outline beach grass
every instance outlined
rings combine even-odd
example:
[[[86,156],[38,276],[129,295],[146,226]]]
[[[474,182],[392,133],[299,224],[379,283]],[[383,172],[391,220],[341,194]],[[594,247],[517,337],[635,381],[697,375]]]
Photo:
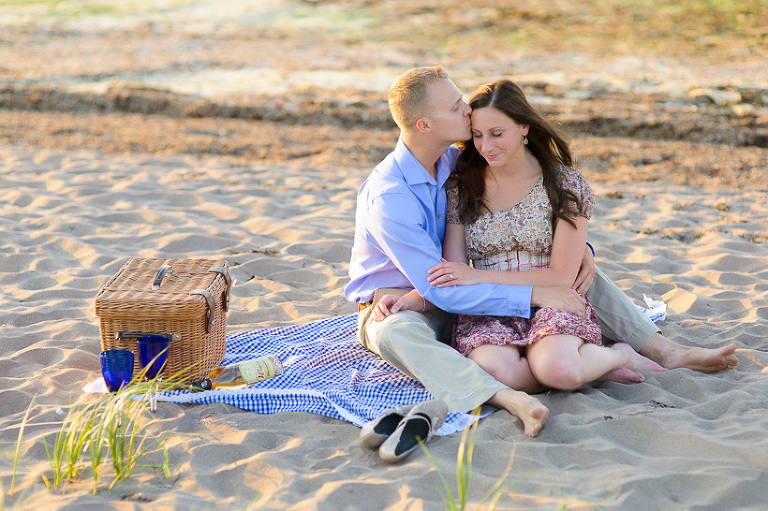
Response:
[[[151,450],[146,444],[156,436],[151,431],[152,419],[146,419],[144,415],[149,406],[145,396],[134,400],[138,392],[150,390],[143,382],[131,387],[125,387],[113,394],[107,394],[86,402],[73,405],[63,420],[59,431],[53,435],[52,446],[44,437],[43,441],[50,468],[50,478],[42,475],[48,489],[57,489],[66,481],[76,481],[85,465],[81,461],[87,451],[94,485],[92,493],[97,494],[102,473],[102,465],[107,459],[111,459],[114,476],[110,489],[118,482],[127,478],[140,467],[140,460]]]
[[[14,448],[12,472],[11,484],[9,496],[13,499],[18,466],[19,457],[21,449],[22,440],[26,426],[34,400],[34,395],[26,411],[19,428],[19,432],[17,438]],[[3,504],[4,497],[0,499],[0,509]],[[2,492],[3,496],[4,492]]]
[[[521,477],[508,483],[507,479],[512,470],[515,457],[516,444],[513,445],[509,461],[506,468],[494,483],[476,503],[472,502],[470,494],[472,487],[471,475],[472,471],[472,460],[476,443],[476,436],[480,415],[480,407],[471,412],[476,417],[471,425],[463,430],[457,452],[456,467],[456,489],[455,496],[447,479],[441,470],[436,460],[421,440],[419,440],[420,446],[437,472],[443,487],[441,494],[447,511],[463,511],[468,508],[489,511],[494,511],[504,495],[508,494],[517,500],[529,501],[534,504],[539,503],[547,507],[556,506],[557,511],[565,511],[575,507],[579,509],[601,509],[600,507],[574,497],[562,497],[562,491],[560,496],[554,499],[548,498],[540,498],[534,495],[514,494],[510,493],[510,487],[526,478]]]
[[[447,511],[463,511],[469,503],[471,483],[471,470],[474,451],[476,433],[479,422],[480,408],[476,408],[472,413],[476,418],[471,425],[463,430],[457,454],[456,469],[456,494],[455,496],[447,479],[440,469],[435,459],[426,447],[424,443],[419,440],[420,446],[437,472],[444,488],[443,498]],[[480,506],[488,511],[493,511],[507,488],[505,483],[514,462],[514,452],[515,446],[513,446],[512,454],[506,469],[480,500]]]
[[[146,381],[143,369],[129,384],[112,393],[102,394],[95,397],[88,395],[79,402],[71,404],[56,431],[44,435],[41,440],[48,462],[48,470],[40,475],[48,490],[57,490],[67,483],[78,481],[89,471],[93,481],[93,495],[97,494],[103,479],[105,462],[110,464],[112,480],[107,487],[108,492],[118,483],[129,478],[138,471],[154,468],[161,469],[166,481],[172,484],[180,477],[171,470],[167,445],[172,435],[156,431],[153,426],[157,421],[149,412],[154,411],[156,392],[191,388],[186,384],[160,380],[160,376]],[[14,450],[12,476],[9,497],[13,498],[17,475],[21,470],[19,459],[31,412],[35,406],[33,398],[21,422]],[[162,453],[162,463],[148,464],[147,459],[156,453]],[[168,379],[178,379],[179,373]]]

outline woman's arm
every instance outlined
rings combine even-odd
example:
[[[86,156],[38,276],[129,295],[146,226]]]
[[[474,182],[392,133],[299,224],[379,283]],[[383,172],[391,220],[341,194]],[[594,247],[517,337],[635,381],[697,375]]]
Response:
[[[465,228],[464,224],[452,223],[446,223],[446,231],[443,243],[442,252],[444,261],[458,262],[467,265],[468,261],[465,233]]]
[[[448,229],[448,226],[459,224],[448,224],[443,254],[445,261],[430,269],[431,274],[428,279],[432,285],[443,287],[481,283],[545,286],[572,286],[575,280],[582,262],[586,240],[588,219],[584,217],[579,216],[572,219],[576,226],[572,226],[562,220],[556,223],[549,268],[535,269],[521,272],[485,270],[475,269],[466,265],[466,254],[463,260],[459,259],[454,252],[447,252],[445,248],[459,246],[459,241],[453,239],[456,235],[456,229]],[[461,227],[461,246],[465,244],[462,225]],[[452,261],[447,255],[462,262]]]
[[[423,311],[428,310],[432,310],[436,308],[433,304],[426,300],[414,289],[402,296],[384,295],[376,305],[372,313],[376,321],[381,321],[387,317],[401,310]],[[443,261],[447,260],[454,261],[461,261],[466,265],[468,261],[466,253],[466,248],[463,224],[446,223],[446,233],[443,244]]]

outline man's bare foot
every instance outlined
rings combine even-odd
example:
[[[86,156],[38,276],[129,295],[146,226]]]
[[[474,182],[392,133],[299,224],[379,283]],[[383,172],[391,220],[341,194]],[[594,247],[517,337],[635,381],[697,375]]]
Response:
[[[724,347],[711,349],[695,347],[685,347],[678,344],[657,333],[648,340],[640,350],[641,354],[657,362],[662,366],[668,369],[685,368],[706,373],[712,373],[727,369],[734,369],[738,364],[738,358],[734,355],[736,347],[733,343]]]
[[[536,398],[526,393],[509,389],[502,389],[492,396],[487,403],[493,406],[504,409],[521,420],[524,426],[524,435],[531,437],[535,437],[540,432],[549,416],[549,409],[545,406]]]
[[[738,358],[734,355],[736,348],[735,344],[731,344],[722,348],[710,349],[695,347],[684,348],[678,352],[673,352],[665,365],[670,368],[686,368],[707,373],[711,373],[726,369],[734,369],[738,364]]]

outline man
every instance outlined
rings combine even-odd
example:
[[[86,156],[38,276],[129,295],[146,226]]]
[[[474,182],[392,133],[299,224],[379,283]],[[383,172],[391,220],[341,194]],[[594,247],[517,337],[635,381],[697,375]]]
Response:
[[[351,279],[345,290],[345,297],[359,304],[358,336],[362,344],[423,384],[436,397],[446,402],[451,411],[465,412],[485,403],[506,409],[523,421],[526,435],[536,436],[548,417],[548,409],[533,396],[506,387],[441,340],[450,340],[451,313],[531,317],[531,307],[559,308],[584,315],[585,302],[574,289],[551,287],[480,285],[439,288],[427,283],[428,269],[441,261],[441,242],[445,231],[446,194],[443,185],[454,168],[459,151],[454,143],[471,137],[470,110],[458,88],[440,67],[414,69],[405,73],[391,89],[389,99],[390,110],[401,131],[396,148],[374,170],[359,191],[356,218],[356,230],[349,271]],[[639,352],[667,368],[686,367],[708,372],[733,367],[738,363],[733,345],[715,350],[683,347],[662,336],[658,328],[644,317],[619,289],[600,272],[586,271],[581,274],[574,287],[586,293],[599,316],[607,338],[625,340]],[[372,306],[384,288],[391,293],[393,288],[405,291],[415,289],[439,310],[427,310],[426,300],[423,312],[401,311],[380,321],[373,321]],[[588,268],[592,259],[586,255]]]

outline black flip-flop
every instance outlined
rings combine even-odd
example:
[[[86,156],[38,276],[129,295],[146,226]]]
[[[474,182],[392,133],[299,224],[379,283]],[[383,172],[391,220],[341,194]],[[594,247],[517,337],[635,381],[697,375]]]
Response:
[[[365,424],[361,430],[360,437],[362,444],[366,447],[373,449],[379,448],[384,441],[395,431],[398,425],[402,420],[415,405],[404,405],[397,408],[387,410],[379,417]]]
[[[447,406],[440,400],[430,400],[415,405],[400,422],[392,433],[379,448],[379,454],[382,460],[389,463],[393,463],[401,460],[410,454],[419,444],[419,439],[424,443],[430,440],[434,434],[440,427],[444,421],[448,411]]]

